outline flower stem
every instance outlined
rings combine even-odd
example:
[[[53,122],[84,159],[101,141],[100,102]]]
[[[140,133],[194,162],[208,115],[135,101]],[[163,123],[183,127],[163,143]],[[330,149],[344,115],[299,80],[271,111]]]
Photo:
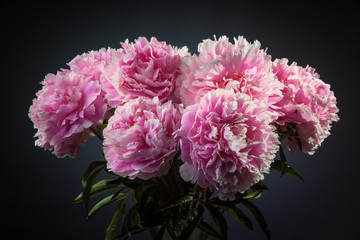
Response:
[[[151,232],[152,239],[155,239],[156,235],[156,231],[155,231],[154,227],[150,227],[152,228],[149,228],[150,234]]]
[[[179,192],[180,191],[181,194],[185,193],[185,191],[181,182],[181,178],[178,171],[179,167],[178,160],[178,155],[176,155],[173,159],[172,163],[173,166],[171,167],[170,172],[172,176],[172,178],[175,184],[176,190],[177,188]]]
[[[170,195],[170,196],[174,196],[174,193],[172,188],[174,187],[174,183],[172,179],[170,174],[168,173],[169,174],[165,175],[165,179],[167,186],[168,191]]]
[[[196,192],[194,197],[197,198],[199,197],[200,192],[200,188],[197,184],[196,186]],[[193,201],[192,208],[190,209],[195,209],[196,207],[197,201]]]
[[[207,200],[206,196],[207,192],[207,187],[203,189],[202,196],[202,201],[206,202]]]
[[[94,129],[92,128],[94,127],[90,127],[90,129],[103,143],[104,139],[104,138],[98,134],[98,132]]]

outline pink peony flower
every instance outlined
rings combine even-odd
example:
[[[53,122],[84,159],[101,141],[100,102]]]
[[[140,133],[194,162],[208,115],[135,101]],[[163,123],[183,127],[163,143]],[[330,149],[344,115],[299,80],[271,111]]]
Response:
[[[123,104],[129,100],[134,99],[140,96],[149,98],[158,97],[161,102],[172,96],[175,85],[175,79],[179,73],[179,67],[180,59],[187,54],[187,48],[178,49],[166,44],[166,42],[158,42],[156,38],[151,38],[150,43],[145,37],[139,37],[134,43],[130,43],[127,39],[122,45],[123,49],[120,49],[114,56],[114,58],[104,74],[102,78],[103,87],[106,92],[106,97],[109,103],[113,108]]]
[[[248,95],[241,93],[234,93],[234,90],[229,90],[219,89],[206,93],[199,101],[199,103],[187,107],[184,111],[179,132],[182,155],[182,159],[184,163],[180,168],[180,174],[185,181],[198,182],[201,187],[208,187],[218,195],[221,200],[233,200],[236,192],[243,192],[248,189],[254,184],[263,179],[263,173],[267,173],[278,149],[278,135],[274,132],[275,127],[270,124],[273,120],[269,115],[266,107],[260,107],[252,101]]]
[[[29,111],[29,116],[38,131],[35,136],[37,138],[35,145],[51,150],[59,158],[67,156],[75,157],[79,154],[80,148],[80,144],[84,144],[85,142],[92,134],[89,128],[93,125],[95,125],[102,121],[106,110],[106,106],[101,95],[101,86],[95,81],[91,81],[71,71],[64,71],[57,74],[48,74],[42,83],[43,86],[41,90],[37,92],[37,98],[33,100],[33,103]]]
[[[100,79],[102,75],[105,71],[105,69],[111,61],[113,56],[117,51],[117,50],[110,48],[107,49],[103,48],[97,51],[91,51],[77,56],[68,63],[68,65],[72,71],[83,76],[83,77],[88,79],[90,81],[96,81],[101,85]],[[107,105],[107,111],[104,118],[109,118],[111,115],[111,106],[109,106],[105,97],[106,92],[102,88],[101,95],[103,96],[103,100]]]
[[[269,106],[270,113],[277,114],[277,108],[275,105],[282,97],[281,89],[284,85],[277,80],[271,70],[271,57],[265,51],[260,49],[260,44],[257,40],[252,44],[248,43],[243,37],[239,36],[238,39],[234,39],[234,44],[230,43],[227,37],[224,36],[219,39],[212,40],[208,39],[199,44],[198,49],[199,55],[189,56],[182,59],[181,71],[182,73],[177,80],[177,87],[176,94],[186,106],[199,102],[200,98],[208,92],[219,88],[224,89],[232,89],[236,92],[246,93],[252,99],[256,99]]]
[[[178,149],[179,139],[172,134],[180,127],[181,115],[177,109],[172,105],[171,101],[161,104],[160,100],[156,97],[151,99],[140,97],[138,99],[130,100],[123,105],[117,107],[115,114],[109,119],[108,126],[103,130],[104,138],[104,152],[108,169],[112,171],[116,174],[123,177],[147,179],[160,176],[167,173],[170,167],[170,161],[176,153]]]
[[[104,73],[105,69],[109,64],[116,50],[111,48],[107,49],[103,48],[97,51],[91,51],[77,56],[68,63],[68,65],[72,71],[82,75],[86,78],[90,78],[100,83],[101,74]]]
[[[300,139],[302,147],[302,151],[311,154],[318,148],[326,137],[330,135],[331,122],[339,120],[337,113],[339,111],[336,105],[336,99],[333,92],[330,90],[330,86],[319,79],[320,76],[316,73],[314,69],[309,67],[303,68],[294,63],[289,66],[287,59],[276,59],[273,64],[272,69],[278,78],[285,86],[283,90],[283,99],[277,103],[279,110],[282,114],[277,121],[278,124],[283,125],[279,128],[282,133],[291,135],[282,140],[282,146],[289,148],[292,152],[296,151],[297,144],[292,132],[297,134]]]

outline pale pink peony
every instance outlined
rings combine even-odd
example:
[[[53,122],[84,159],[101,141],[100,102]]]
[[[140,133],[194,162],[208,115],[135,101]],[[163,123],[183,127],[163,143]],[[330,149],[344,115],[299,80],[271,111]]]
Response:
[[[339,111],[336,105],[336,99],[333,92],[330,89],[330,85],[326,84],[321,80],[313,68],[309,67],[303,68],[294,63],[288,65],[288,59],[276,59],[273,64],[272,69],[278,78],[284,85],[283,93],[284,97],[277,104],[282,115],[278,118],[277,123],[281,125],[280,131],[285,134],[295,135],[291,131],[296,132],[300,138],[302,147],[302,151],[311,154],[318,148],[326,137],[330,135],[331,122],[339,120],[337,113]],[[296,151],[297,144],[294,136],[288,136],[282,142],[282,146],[289,148],[292,152]]]
[[[114,54],[117,50],[110,48],[107,49],[103,48],[97,51],[91,51],[77,56],[68,63],[68,65],[72,71],[82,75],[86,78],[90,78],[92,80],[100,82],[101,75],[104,73],[105,69],[109,64]]]
[[[263,179],[263,173],[268,173],[272,162],[278,149],[278,135],[274,132],[275,127],[270,124],[272,120],[267,111],[267,107],[261,107],[254,103],[247,94],[240,93],[236,93],[232,90],[219,89],[206,93],[199,101],[199,103],[187,107],[184,111],[181,123],[181,128],[177,134],[181,137],[180,141],[183,164],[180,168],[180,174],[185,181],[198,182],[201,187],[208,187],[218,195],[221,200],[233,200],[236,192],[243,192],[248,189],[254,184]]]
[[[178,151],[179,139],[172,134],[180,128],[181,114],[172,104],[170,100],[162,105],[157,96],[152,99],[140,97],[117,107],[115,114],[109,119],[108,126],[103,130],[104,138],[104,152],[108,169],[112,171],[116,174],[123,177],[147,179],[160,176],[166,174],[170,167],[170,161]]]
[[[68,63],[68,65],[72,71],[83,76],[83,77],[88,79],[90,81],[96,81],[101,85],[100,79],[106,68],[112,60],[113,56],[118,50],[110,48],[106,49],[102,48],[97,51],[90,51],[77,56]],[[107,105],[107,111],[104,118],[109,118],[111,115],[111,106],[109,106],[105,97],[106,92],[102,88],[101,95],[103,96],[103,100]]]
[[[275,105],[282,97],[281,91],[283,84],[278,81],[271,70],[271,56],[266,54],[264,50],[260,49],[260,44],[257,40],[252,44],[248,43],[243,37],[234,38],[234,44],[229,42],[228,38],[224,36],[219,39],[212,40],[208,39],[199,44],[198,49],[199,54],[182,58],[181,74],[177,80],[177,85],[176,94],[186,106],[199,102],[200,98],[208,92],[219,88],[224,89],[232,89],[236,92],[246,93],[251,99],[255,99],[269,107],[269,112],[274,114],[278,113]]]
[[[98,124],[102,121],[107,107],[101,95],[101,86],[95,81],[90,81],[82,76],[70,71],[64,71],[57,74],[48,74],[42,83],[43,86],[41,90],[37,92],[37,98],[33,100],[33,103],[29,111],[29,116],[38,131],[35,136],[37,138],[35,145],[51,150],[58,157],[64,157],[66,156],[75,157],[79,154],[80,148],[80,144],[84,144],[85,142],[92,134],[89,128],[94,125]]]
[[[140,37],[130,44],[128,40],[121,44],[123,48],[116,53],[110,65],[106,68],[106,72],[102,75],[102,82],[109,104],[114,108],[125,103],[130,99],[134,99],[140,96],[149,98],[158,97],[161,102],[169,98],[172,98],[172,94],[175,87],[175,79],[179,73],[179,69],[180,59],[184,56],[188,54],[186,47],[179,49],[166,44],[166,42],[160,42],[155,38],[151,38],[150,43],[145,37]]]

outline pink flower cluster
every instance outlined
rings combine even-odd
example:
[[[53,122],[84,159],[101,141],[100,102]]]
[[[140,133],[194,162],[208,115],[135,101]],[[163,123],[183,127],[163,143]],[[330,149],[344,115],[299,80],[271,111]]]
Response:
[[[80,149],[80,144],[84,145],[86,140],[90,138],[93,134],[91,127],[95,127],[103,121],[107,108],[99,78],[115,50],[111,49],[101,49],[96,52],[93,51],[76,57],[69,63],[70,69],[64,70],[55,74],[48,74],[42,83],[43,87],[37,94],[37,98],[33,100],[33,103],[29,111],[29,116],[38,131],[35,136],[38,137],[35,144],[46,149],[52,150],[57,157],[63,157],[67,156],[74,157],[78,156]]]
[[[108,163],[108,168],[121,176],[133,178],[137,177],[145,179],[167,173],[170,165],[170,159],[176,154],[179,144],[179,139],[172,134],[180,128],[181,116],[178,107],[174,107],[170,99],[174,99],[175,80],[180,73],[180,61],[183,56],[188,55],[186,47],[179,49],[153,38],[149,41],[142,36],[132,43],[126,40],[120,49],[102,49],[77,56],[67,64],[71,67],[55,75],[51,74],[46,77],[41,90],[37,93],[37,97],[30,108],[29,116],[38,132],[36,134],[36,145],[52,150],[57,157],[62,157],[66,156],[75,157],[79,154],[80,146],[97,131],[97,126],[103,123],[106,118],[109,122],[108,126],[104,131],[104,150]],[[116,109],[114,116],[111,116],[112,109]]]
[[[328,135],[333,121],[338,121],[336,100],[330,86],[319,79],[319,75],[310,67],[302,68],[293,63],[289,66],[287,58],[273,61],[257,40],[252,44],[242,37],[235,38],[233,43],[224,36],[213,40],[207,39],[198,45],[198,54],[190,55],[186,47],[178,48],[159,41],[155,38],[148,39],[140,37],[131,43],[127,40],[117,49],[102,49],[77,56],[68,64],[70,69],[47,75],[30,109],[29,115],[37,131],[36,145],[52,150],[59,157],[69,156],[74,157],[79,154],[81,144],[96,133],[96,127],[100,124],[107,124],[103,132],[104,151],[108,169],[122,177],[147,179],[167,174],[171,166],[171,160],[180,149],[183,163],[179,169],[182,178],[214,191],[222,200],[233,199],[237,192],[243,192],[264,178],[264,173],[268,173],[280,145],[295,151],[300,142],[302,151],[312,154]]]

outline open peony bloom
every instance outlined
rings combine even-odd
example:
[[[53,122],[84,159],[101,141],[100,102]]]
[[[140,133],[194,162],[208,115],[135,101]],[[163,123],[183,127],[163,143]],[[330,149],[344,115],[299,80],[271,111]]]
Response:
[[[260,44],[257,40],[252,44],[248,43],[244,38],[240,36],[234,39],[234,44],[229,42],[228,38],[224,36],[219,39],[212,40],[208,39],[199,44],[198,48],[199,56],[196,55],[183,58],[181,68],[181,74],[177,80],[177,87],[176,94],[186,106],[199,102],[200,98],[208,92],[219,88],[224,89],[231,89],[235,91],[247,94],[250,98],[259,100],[264,104],[269,106],[269,113],[278,114],[277,108],[275,105],[282,97],[282,92],[283,84],[278,81],[271,70],[271,58],[264,50],[260,49]]]
[[[106,92],[106,97],[110,105],[114,108],[125,103],[129,100],[139,97],[145,97],[149,98],[158,97],[161,102],[168,98],[172,98],[172,94],[175,87],[175,79],[179,73],[179,69],[180,59],[184,56],[188,54],[186,46],[181,49],[166,44],[166,42],[158,42],[156,38],[151,38],[150,42],[145,37],[140,37],[132,44],[127,40],[122,44],[122,48],[115,54],[113,59],[107,68],[105,73],[102,77],[102,81],[103,87]]]
[[[68,63],[70,70],[76,73],[81,75],[91,81],[95,81],[101,85],[100,79],[102,75],[105,71],[105,69],[111,61],[113,56],[118,50],[110,48],[106,49],[102,48],[97,51],[91,51],[77,56]],[[109,118],[111,115],[111,106],[109,106],[105,97],[106,92],[102,88],[101,93],[103,97],[103,101],[107,104],[107,111],[104,118]]]
[[[177,109],[172,105],[171,101],[161,104],[160,100],[156,97],[152,99],[140,97],[137,99],[131,100],[117,108],[114,115],[109,119],[108,126],[103,130],[104,138],[104,152],[107,162],[108,169],[123,177],[147,179],[160,176],[167,173],[170,167],[170,161],[175,155],[178,149],[179,139],[172,134],[180,128],[181,115]]]
[[[103,48],[97,51],[91,51],[77,56],[68,63],[68,65],[72,71],[82,75],[86,78],[91,78],[92,80],[100,82],[101,75],[105,72],[105,68],[108,66],[110,61],[111,61],[112,57],[117,50],[110,48],[107,49]]]
[[[277,123],[281,125],[279,129],[281,133],[290,135],[282,141],[282,146],[288,148],[294,153],[297,147],[296,136],[298,136],[300,140],[303,152],[313,154],[314,150],[318,148],[326,137],[330,135],[331,122],[339,120],[337,113],[339,111],[336,105],[336,99],[333,92],[330,89],[330,85],[326,84],[321,80],[313,68],[309,67],[303,68],[294,63],[288,65],[288,59],[276,59],[273,64],[272,68],[277,77],[284,85],[283,93],[284,97],[277,105],[282,116],[278,118]]]
[[[84,144],[86,140],[90,137],[92,133],[89,129],[92,125],[97,125],[103,120],[107,107],[103,100],[100,84],[71,71],[64,71],[57,74],[48,74],[42,84],[43,86],[41,90],[37,92],[37,98],[33,100],[33,103],[29,111],[29,116],[38,131],[35,136],[39,138],[34,144],[52,150],[57,157],[64,157],[66,156],[75,157],[79,154],[80,148],[80,144]]]
[[[271,123],[272,119],[267,112],[267,108],[261,107],[254,103],[247,94],[240,93],[236,93],[232,90],[219,89],[207,93],[200,99],[199,103],[187,107],[184,111],[179,132],[181,147],[182,159],[184,163],[180,168],[180,174],[185,181],[198,182],[201,187],[208,187],[217,194],[221,200],[233,200],[236,192],[243,192],[248,189],[254,184],[263,179],[263,173],[267,173],[278,149],[278,135],[274,132],[275,128]]]

